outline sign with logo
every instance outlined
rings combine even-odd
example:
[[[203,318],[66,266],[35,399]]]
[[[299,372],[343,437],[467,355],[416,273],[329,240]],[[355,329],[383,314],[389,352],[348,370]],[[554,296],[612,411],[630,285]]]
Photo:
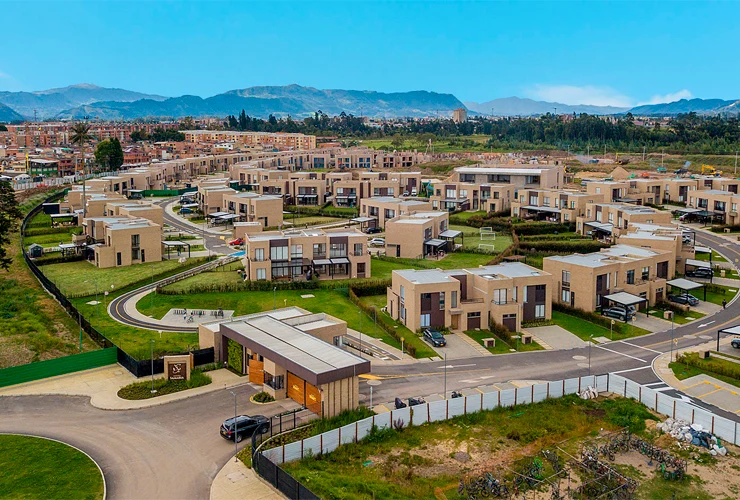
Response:
[[[168,368],[168,380],[186,380],[187,373],[186,366],[186,362],[171,362],[167,364]]]

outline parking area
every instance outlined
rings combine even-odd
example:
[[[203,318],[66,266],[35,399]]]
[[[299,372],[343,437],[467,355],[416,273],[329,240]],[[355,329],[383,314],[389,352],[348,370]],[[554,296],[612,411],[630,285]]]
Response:
[[[690,396],[705,402],[735,413],[740,413],[740,388],[734,386],[707,375],[699,375],[683,380],[684,385],[683,392]]]
[[[550,325],[541,327],[527,328],[527,332],[539,339],[554,349],[568,349],[584,347],[587,343],[572,333],[557,325]]]

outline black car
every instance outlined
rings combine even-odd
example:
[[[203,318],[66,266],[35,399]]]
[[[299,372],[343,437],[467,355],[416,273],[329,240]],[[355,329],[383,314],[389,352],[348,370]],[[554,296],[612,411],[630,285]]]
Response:
[[[683,294],[681,295],[669,295],[668,298],[669,301],[680,304],[687,304],[693,306],[699,305],[699,300],[692,295],[688,294]]]
[[[250,438],[256,431],[261,434],[268,432],[270,428],[270,423],[268,418],[260,415],[254,416],[240,415],[236,417],[236,433],[235,430],[235,418],[233,417],[224,421],[220,428],[220,434],[224,439],[233,440],[236,434],[236,443],[241,442],[245,437]]]
[[[369,227],[365,230],[366,234],[374,234],[383,232],[383,231],[380,227],[374,226],[373,227]]]
[[[735,338],[731,340],[731,345],[733,348],[740,349],[740,338]]]
[[[699,267],[701,268],[696,268],[691,270],[687,270],[685,274],[686,277],[707,278],[709,279],[713,277],[713,271],[709,268]]]
[[[435,347],[442,347],[446,346],[446,341],[443,335],[439,331],[435,329],[428,328],[423,331],[423,336],[425,340]]]

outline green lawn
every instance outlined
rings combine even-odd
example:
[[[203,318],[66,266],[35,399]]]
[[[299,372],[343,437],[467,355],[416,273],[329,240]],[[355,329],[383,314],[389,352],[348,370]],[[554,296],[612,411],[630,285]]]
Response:
[[[191,259],[184,265],[174,259],[164,261],[101,269],[86,261],[51,264],[41,267],[42,272],[66,295],[76,296],[81,295],[95,295],[96,291],[101,294],[105,291],[120,289],[137,282],[155,277],[160,274],[191,266],[197,263],[203,263],[205,259]]]
[[[740,380],[731,377],[725,376],[703,368],[689,365],[677,361],[669,363],[669,367],[673,370],[674,375],[680,380],[684,380],[697,375],[706,375],[740,388]],[[715,363],[719,361],[727,363],[733,363],[733,362],[722,360],[715,357],[708,360],[700,360],[703,362],[711,361]]]
[[[496,234],[495,240],[488,238],[481,239],[480,233],[478,229],[467,226],[451,225],[449,229],[462,231],[464,236],[462,240],[463,248],[477,250],[479,245],[479,244],[494,245],[493,250],[488,247],[484,247],[481,249],[495,253],[500,253],[512,244],[512,238],[509,234],[501,233]],[[458,238],[457,242],[461,242]]]
[[[0,435],[0,492],[0,499],[66,499],[85,500],[102,499],[104,490],[103,478],[99,469],[88,456],[73,448],[62,443],[41,438],[9,435]]]
[[[725,270],[725,274],[724,278],[738,280],[740,280],[740,277],[734,269],[723,269]],[[721,274],[722,269],[714,269],[714,276],[717,277],[722,277]]]
[[[236,316],[270,310],[274,308],[297,306],[315,313],[324,312],[347,322],[349,328],[380,339],[396,347],[401,347],[385,331],[375,325],[368,316],[360,314],[361,310],[350,301],[344,291],[319,289],[315,290],[278,290],[273,296],[273,292],[250,291],[246,292],[202,293],[176,295],[157,295],[144,298],[137,306],[141,313],[161,319],[171,308],[193,308],[234,310]],[[408,339],[408,343],[417,348],[417,357],[427,357],[437,355],[420,338],[404,327],[398,325],[385,315],[378,311],[378,321],[390,321],[394,326],[398,326],[399,334]],[[313,295],[309,298],[301,298],[301,295]],[[197,334],[193,334],[196,340]]]
[[[482,210],[477,211],[469,211],[456,213],[451,216],[455,218],[466,221],[474,216],[485,216],[488,212]],[[472,229],[468,226],[463,226],[468,229]]]
[[[627,333],[621,333],[615,330],[613,332],[613,337],[609,329],[574,316],[558,311],[552,311],[552,319],[553,323],[572,333],[585,341],[589,341],[591,336],[596,337],[602,336],[610,339],[619,340],[649,334],[650,332],[644,329],[630,325],[625,327]]]
[[[294,227],[305,227],[306,223],[309,226],[337,223],[346,223],[347,219],[343,218],[324,216],[319,215],[317,216],[302,216],[292,217],[292,215],[285,214],[284,218],[284,222],[294,224]]]
[[[117,394],[120,398],[130,400],[140,400],[149,399],[211,384],[212,380],[210,376],[197,369],[193,369],[189,380],[166,380],[163,378],[155,378],[153,385],[155,392],[151,392],[152,385],[151,381],[135,382],[119,389]]]
[[[705,314],[694,310],[690,312],[680,311],[674,311],[674,323],[680,325],[686,324],[701,318],[705,316]],[[666,311],[666,308],[659,305],[654,306],[656,307],[651,307],[650,310],[655,312],[651,312],[650,315],[661,319],[664,319],[663,313]],[[691,320],[687,319],[689,318],[694,318]]]
[[[714,250],[712,250],[712,262],[727,262],[727,260],[722,256]],[[709,253],[696,253],[695,258],[700,261],[709,261]]]
[[[51,244],[54,246],[60,243],[71,243],[73,234],[79,233],[78,228],[72,228],[68,233],[55,233],[30,236],[24,236],[24,244],[28,246],[35,243],[44,246]]]
[[[509,344],[489,330],[471,330],[463,332],[481,345],[483,345],[483,338],[496,338],[496,345],[492,348],[487,348],[487,350],[493,354],[510,354],[512,350],[520,352],[543,350],[543,347],[533,340],[531,344],[523,344],[516,339],[512,339]]]
[[[738,288],[719,285],[711,285],[719,291],[707,290],[706,297],[706,301],[719,305],[721,305],[723,300],[730,302],[737,292]],[[705,299],[704,298],[703,292],[696,291],[695,296],[701,300]],[[737,291],[731,293],[730,289]]]
[[[371,266],[372,279],[390,279],[393,270],[412,269],[433,269],[437,268],[446,269],[475,268],[481,265],[485,265],[494,258],[492,255],[461,252],[448,254],[442,259],[438,260],[430,259],[397,259],[393,258],[381,259],[372,259]]]

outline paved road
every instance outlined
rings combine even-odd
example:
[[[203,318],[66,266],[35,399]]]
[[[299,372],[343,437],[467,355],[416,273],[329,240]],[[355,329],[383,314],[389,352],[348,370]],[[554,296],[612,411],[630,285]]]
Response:
[[[100,465],[106,478],[109,499],[208,499],[212,479],[234,453],[234,442],[222,439],[219,434],[220,423],[234,414],[234,401],[229,391],[223,390],[165,405],[141,410],[107,411],[92,407],[87,398],[63,396],[0,397],[0,432],[14,432],[31,434],[58,439],[76,446],[90,454]],[[273,415],[281,412],[282,408],[276,404],[264,406],[252,405],[247,399],[256,392],[249,384],[232,389],[237,395],[238,413]]]
[[[179,216],[174,216],[167,211],[166,206],[178,202],[177,198],[169,198],[156,203],[163,207],[164,221],[166,224],[183,232],[189,233],[203,238],[204,246],[213,253],[222,254],[228,254],[235,253],[237,250],[232,249],[228,244],[229,236],[226,236],[226,240],[222,240],[221,235],[217,235],[204,231],[202,227],[197,228],[185,222]]]
[[[475,357],[447,361],[447,390],[469,388],[512,380],[552,380],[589,375],[588,360],[590,356],[591,374],[616,372],[641,384],[651,384],[651,388],[657,388],[669,395],[680,397],[681,392],[666,387],[653,371],[651,364],[653,359],[660,354],[671,350],[672,337],[678,339],[677,349],[705,343],[716,338],[719,329],[740,324],[740,300],[736,300],[714,315],[682,326],[676,326],[672,335],[670,330],[636,338],[587,347],[558,351],[538,351],[505,356]],[[391,401],[396,397],[422,396],[441,392],[445,377],[444,362],[429,362],[409,365],[386,365],[374,367],[373,374],[381,377],[381,384],[373,387],[374,402]],[[740,247],[718,236],[699,232],[697,236],[697,242],[717,249],[731,261],[740,258]],[[740,417],[693,399],[691,403],[740,422]],[[369,398],[369,385],[361,384],[362,395]]]

